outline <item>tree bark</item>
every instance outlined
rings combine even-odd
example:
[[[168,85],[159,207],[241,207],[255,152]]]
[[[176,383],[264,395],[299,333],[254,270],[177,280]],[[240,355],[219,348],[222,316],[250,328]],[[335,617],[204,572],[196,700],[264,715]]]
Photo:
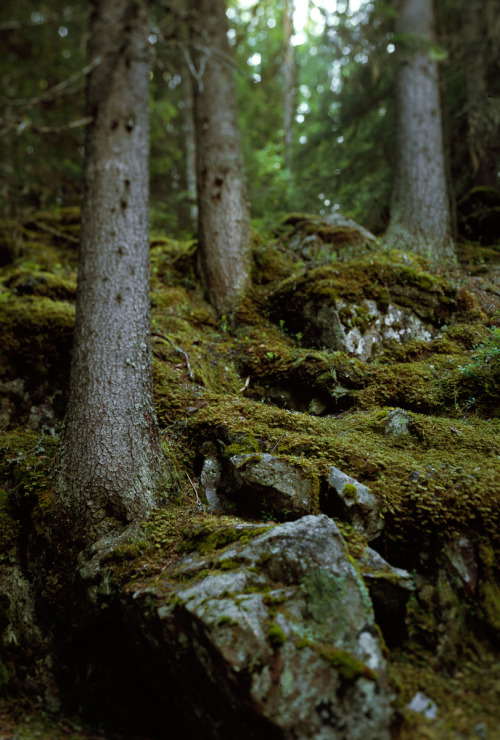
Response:
[[[475,186],[499,186],[499,180],[497,175],[500,145],[499,134],[499,118],[490,96],[493,91],[497,96],[500,90],[491,88],[488,78],[488,71],[492,58],[498,58],[498,48],[500,24],[498,18],[498,7],[489,0],[468,0],[463,10],[463,46],[465,54],[465,75],[466,79],[468,138],[472,180]],[[497,78],[500,71],[498,60],[495,71]]]
[[[285,167],[290,171],[291,163],[292,130],[293,114],[293,56],[291,39],[293,30],[293,9],[292,0],[285,0],[284,17],[284,61],[283,65],[284,81],[284,133],[285,155]]]
[[[396,167],[391,210],[391,218],[385,241],[390,245],[422,254],[436,261],[455,261],[455,254],[451,233],[451,216],[447,189],[439,83],[438,64],[432,57],[430,48],[434,37],[434,12],[432,0],[402,0],[396,24],[396,33],[401,39],[399,52],[401,61],[398,73],[396,92],[397,114],[396,124],[397,148]]]
[[[93,541],[119,522],[125,523],[144,517],[157,502],[157,491],[165,472],[164,461],[152,398],[149,285],[148,194],[149,121],[148,112],[148,52],[149,10],[147,0],[93,0],[88,59],[102,59],[89,76],[87,92],[87,111],[94,119],[87,132],[84,171],[84,189],[75,332],[70,383],[70,394],[55,487],[76,535],[86,541]]]
[[[197,187],[196,164],[196,136],[194,120],[194,107],[193,80],[187,62],[184,62],[181,73],[184,105],[184,121],[183,125],[184,137],[185,162],[186,184],[189,197],[189,215],[192,228],[196,231],[198,224]]]
[[[220,315],[234,316],[249,281],[249,264],[248,253],[250,234],[249,213],[237,119],[236,98],[232,74],[230,49],[227,37],[227,24],[224,0],[191,0],[192,20],[192,56],[197,72],[195,83],[195,112],[199,222],[198,229],[201,263],[208,298]]]

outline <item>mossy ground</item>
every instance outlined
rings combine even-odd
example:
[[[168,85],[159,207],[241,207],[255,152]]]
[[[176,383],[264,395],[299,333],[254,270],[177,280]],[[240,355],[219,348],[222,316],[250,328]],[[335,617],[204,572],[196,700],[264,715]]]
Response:
[[[270,452],[300,465],[319,481],[319,506],[328,465],[337,467],[368,487],[384,502],[385,529],[377,547],[392,564],[407,568],[425,579],[427,588],[418,591],[408,610],[408,640],[389,656],[403,708],[416,690],[426,691],[439,706],[436,722],[406,713],[399,738],[460,738],[482,721],[495,738],[491,706],[498,705],[500,679],[492,661],[500,646],[500,606],[498,554],[500,542],[500,406],[495,387],[462,372],[497,320],[494,280],[498,251],[481,256],[487,271],[477,272],[474,246],[461,247],[462,270],[446,275],[430,270],[422,258],[365,249],[351,238],[337,244],[329,231],[325,246],[307,266],[280,240],[255,239],[252,292],[242,304],[234,326],[216,316],[203,297],[197,273],[195,244],[158,237],[152,240],[152,330],[155,399],[162,437],[179,475],[177,498],[170,509],[155,512],[138,540],[114,551],[109,560],[120,582],[158,573],[189,550],[207,553],[249,535],[238,518],[210,515],[199,479],[204,457],[239,452]],[[14,260],[0,271],[0,320],[3,342],[0,370],[2,425],[0,440],[0,533],[3,557],[8,558],[20,530],[37,524],[51,504],[50,468],[64,409],[64,380],[67,376],[72,333],[78,213],[35,214],[29,221],[8,228]],[[355,301],[368,296],[383,310],[391,296],[409,307],[423,289],[430,298],[424,309],[430,319],[446,316],[447,323],[438,339],[389,345],[368,364],[345,354],[305,346],[296,316],[313,278],[325,291]],[[442,582],[443,551],[456,534],[470,538],[477,554],[479,585],[475,594],[467,594],[453,581]],[[385,434],[385,419],[394,406],[409,412],[409,434],[398,437]],[[342,524],[353,557],[361,555],[364,544],[348,525]],[[50,431],[31,410],[50,404]],[[463,632],[447,635],[452,614]]]

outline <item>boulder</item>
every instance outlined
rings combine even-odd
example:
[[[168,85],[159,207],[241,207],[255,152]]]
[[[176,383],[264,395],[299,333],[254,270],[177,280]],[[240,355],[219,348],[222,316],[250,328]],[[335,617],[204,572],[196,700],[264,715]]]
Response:
[[[369,488],[335,467],[329,467],[328,479],[329,488],[326,499],[326,508],[329,514],[349,522],[354,527],[356,531],[362,534],[370,541],[376,538],[382,531],[384,524],[382,513],[382,504],[372,493]]]
[[[270,297],[270,313],[272,318],[292,334],[300,334],[303,346],[344,352],[363,360],[369,359],[375,350],[388,345],[395,340],[402,343],[416,340],[429,341],[439,336],[441,327],[449,322],[452,312],[457,310],[456,303],[457,290],[442,278],[426,272],[411,258],[400,254],[394,256],[393,263],[376,257],[307,269],[299,275],[286,279]]]
[[[228,740],[236,737],[247,740],[257,737],[303,740],[389,740],[393,696],[386,679],[386,666],[368,592],[347,554],[344,541],[335,523],[323,514],[275,526],[245,542],[237,542],[216,553],[208,562],[207,557],[195,554],[183,557],[162,575],[134,583],[125,589],[121,602],[147,665],[157,664],[160,691],[183,715],[184,736]]]
[[[275,517],[279,520],[295,519],[307,514],[318,513],[318,482],[312,475],[299,465],[267,453],[233,455],[229,461],[229,473],[230,481],[226,489],[226,495],[236,503],[239,513],[250,513],[267,517]]]

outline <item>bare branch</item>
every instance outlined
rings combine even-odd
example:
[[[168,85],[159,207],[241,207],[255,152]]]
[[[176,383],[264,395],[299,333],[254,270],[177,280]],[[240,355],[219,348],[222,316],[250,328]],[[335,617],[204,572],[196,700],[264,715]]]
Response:
[[[79,82],[96,68],[104,59],[100,56],[96,56],[91,62],[68,78],[58,83],[47,90],[37,97],[29,98],[25,98],[10,100],[4,97],[1,102],[11,105],[33,107],[38,104],[52,100],[64,94],[69,94],[75,90],[68,90],[74,83]]]
[[[83,11],[79,10],[74,16],[72,13],[72,8],[66,8],[62,14],[60,12],[48,14],[42,18],[37,17],[36,19],[29,18],[25,20],[11,19],[0,23],[0,32],[23,28],[40,26],[54,22],[73,22],[86,19],[89,15],[91,11]]]
[[[185,359],[190,379],[194,381],[194,376],[192,372],[188,356],[186,352],[172,342],[173,341],[161,332],[153,331],[151,335],[159,338],[171,344],[171,345],[175,350],[183,355]]]

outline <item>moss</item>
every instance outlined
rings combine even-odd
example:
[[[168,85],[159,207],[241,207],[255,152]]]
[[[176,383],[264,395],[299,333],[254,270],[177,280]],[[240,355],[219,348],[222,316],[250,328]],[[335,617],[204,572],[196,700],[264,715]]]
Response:
[[[236,569],[241,568],[241,563],[234,559],[223,559],[218,563],[218,567],[223,571],[232,570]]]
[[[119,563],[124,561],[133,560],[143,555],[144,551],[147,546],[146,541],[138,541],[134,542],[129,542],[115,548],[105,556],[104,561],[107,562],[114,562]]]
[[[362,678],[373,680],[377,680],[377,674],[371,669],[349,652],[340,649],[332,645],[315,645],[314,650],[331,664],[340,674],[344,680],[350,683],[358,680]]]
[[[353,683],[362,678],[368,679],[374,681],[378,680],[377,674],[365,664],[351,653],[328,643],[318,643],[302,637],[296,644],[297,649],[311,649],[325,660],[338,671],[343,680],[348,683]]]
[[[280,647],[285,644],[287,638],[285,633],[279,624],[275,623],[270,623],[268,630],[268,638],[270,643],[274,650],[276,650]]]
[[[354,501],[357,497],[357,486],[353,484],[349,483],[344,486],[343,493],[344,496],[349,499],[354,499]]]
[[[47,382],[57,388],[61,383],[65,383],[69,372],[69,361],[73,335],[74,319],[74,306],[64,301],[54,301],[46,297],[28,295],[21,297],[13,296],[0,303],[0,331],[3,343],[3,359],[0,365],[0,377],[25,377],[36,383]]]
[[[217,624],[217,626],[222,626],[226,624],[233,625],[237,625],[237,621],[236,623],[232,618],[227,615],[223,615],[218,619]]]
[[[235,455],[258,453],[259,449],[259,444],[257,440],[251,436],[243,436],[240,441],[231,443],[224,448],[224,457],[229,458]]]

